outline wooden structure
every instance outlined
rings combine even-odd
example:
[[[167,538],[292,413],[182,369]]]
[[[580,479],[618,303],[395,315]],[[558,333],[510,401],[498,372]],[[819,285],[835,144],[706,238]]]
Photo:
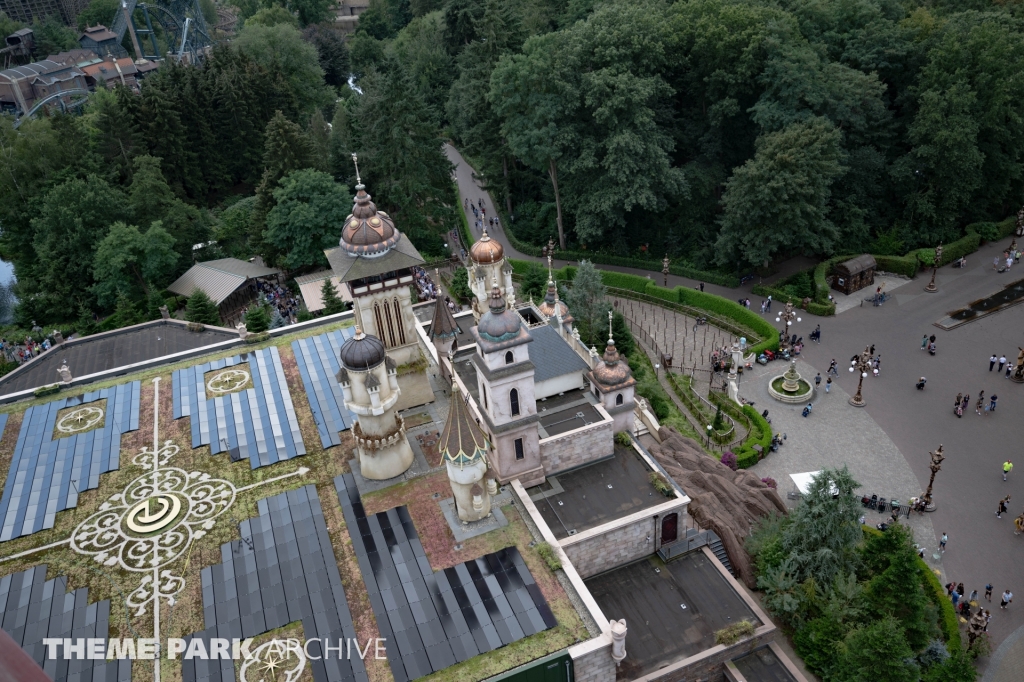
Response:
[[[831,287],[847,295],[873,284],[874,280],[874,275],[877,265],[873,257],[866,253],[834,266]]]

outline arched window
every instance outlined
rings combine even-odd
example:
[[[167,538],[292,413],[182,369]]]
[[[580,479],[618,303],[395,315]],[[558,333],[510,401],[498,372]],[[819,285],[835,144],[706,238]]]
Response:
[[[513,388],[510,392],[510,399],[511,415],[516,416],[520,415],[519,395],[517,389]]]
[[[510,350],[505,353],[505,364],[513,364],[515,360],[513,352]]]
[[[615,404],[618,405],[622,405],[624,400],[623,395],[620,393],[616,395]]]

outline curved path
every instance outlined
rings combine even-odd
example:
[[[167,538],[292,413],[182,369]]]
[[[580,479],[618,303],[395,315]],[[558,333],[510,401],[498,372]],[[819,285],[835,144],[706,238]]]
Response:
[[[922,491],[929,478],[929,452],[942,443],[947,457],[933,487],[938,510],[926,516],[936,533],[947,532],[950,540],[942,561],[947,578],[981,592],[988,581],[993,584],[996,597],[1007,587],[1024,600],[1024,536],[1013,535],[1013,519],[1024,507],[1024,456],[1021,452],[1020,416],[1024,411],[1024,385],[1014,384],[988,368],[988,357],[994,352],[1015,359],[1018,346],[1024,347],[1024,305],[993,314],[948,332],[933,326],[949,312],[1002,289],[1007,283],[1024,278],[1024,262],[1001,275],[991,269],[991,260],[1009,246],[1010,237],[987,245],[969,256],[966,270],[939,269],[936,294],[923,293],[929,277],[922,275],[896,290],[891,300],[881,307],[856,307],[830,319],[807,316],[793,330],[806,338],[817,323],[822,325],[822,343],[808,345],[800,358],[810,376],[826,370],[832,357],[838,360],[841,371],[828,406],[822,403],[806,426],[826,433],[837,425],[851,432],[841,446],[852,465],[860,452],[867,459],[854,468],[869,495],[888,481],[882,473],[908,466]],[[856,378],[846,370],[851,357],[873,343],[882,358],[881,377],[865,379],[865,409],[851,408],[840,395],[856,391]],[[989,631],[994,648],[1024,625],[1024,602],[1001,611],[996,603]],[[976,398],[980,389],[999,396],[997,413],[977,416],[972,409],[959,420],[952,412],[953,397],[961,390]],[[483,193],[463,158],[450,146],[445,149],[457,169],[460,194],[478,199]],[[990,676],[1002,670],[1024,670],[1024,643],[1018,641],[1002,652]],[[762,299],[749,294],[750,284],[737,290],[708,285],[705,289],[733,300],[748,294],[756,311]],[[892,480],[902,500],[913,490],[913,481],[902,474]],[[937,335],[938,354],[932,357],[920,350],[922,335]],[[994,513],[999,498],[1012,494],[1010,513],[997,520]],[[1002,461],[1016,458],[1017,469],[1004,484],[1000,472]],[[534,260],[513,250],[501,229],[494,236],[512,257]],[[921,527],[916,537],[934,552],[938,540]],[[765,405],[786,424],[785,408],[765,397]],[[658,273],[603,265],[607,269],[660,278]],[[896,449],[868,435],[877,425]],[[694,286],[694,281],[670,275],[669,285]],[[925,391],[917,391],[913,385],[922,374],[929,379]],[[824,434],[807,438],[827,447]],[[768,368],[783,370],[775,362]]]

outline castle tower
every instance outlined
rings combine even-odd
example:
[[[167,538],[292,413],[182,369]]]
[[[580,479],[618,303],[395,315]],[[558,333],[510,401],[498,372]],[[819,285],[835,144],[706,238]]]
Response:
[[[369,334],[378,337],[395,361],[402,364],[416,360],[420,354],[412,309],[416,296],[411,289],[414,280],[411,268],[424,262],[415,247],[395,226],[393,219],[375,206],[360,180],[357,167],[356,195],[352,212],[347,218],[343,227],[339,247],[324,251],[335,274],[351,292],[356,323]]]
[[[490,464],[501,482],[517,478],[527,487],[544,481],[544,474],[540,458],[539,435],[534,382],[534,365],[530,360],[527,344],[533,340],[517,312],[508,308],[497,282],[493,280],[488,312],[483,314],[478,325],[470,329],[479,351],[471,357],[476,370],[481,410],[496,454]]]
[[[464,399],[456,383],[453,389],[448,419],[440,437],[438,446],[442,456],[442,462],[446,466],[459,518],[464,522],[473,522],[487,517],[491,512],[491,494],[496,491],[496,484],[488,467],[487,458],[489,442],[470,414]]]
[[[606,411],[614,418],[614,432],[624,431],[632,432],[633,426],[634,397],[636,382],[626,361],[620,358],[615,345],[612,332],[613,313],[609,310],[609,340],[602,359],[593,370],[586,374],[594,393],[601,401]]]
[[[437,352],[438,365],[441,367],[442,375],[450,381],[450,371],[444,361],[448,354],[457,350],[457,335],[462,331],[455,320],[453,315],[447,304],[449,298],[436,297],[435,306],[431,323],[429,337]]]
[[[357,423],[352,427],[361,474],[365,479],[382,480],[393,478],[405,472],[412,464],[414,455],[407,438],[404,421],[395,408],[400,393],[395,362],[388,356],[384,344],[377,337],[365,334],[357,325],[355,336],[347,340],[340,350],[341,368],[336,377],[343,389],[345,407],[357,417]]]
[[[499,290],[509,308],[515,308],[515,293],[512,281],[512,267],[505,259],[502,245],[489,237],[485,228],[481,238],[470,249],[469,256],[471,264],[468,269],[468,281],[474,295],[473,306],[474,319],[478,322],[487,310],[489,295],[488,283],[499,282]]]

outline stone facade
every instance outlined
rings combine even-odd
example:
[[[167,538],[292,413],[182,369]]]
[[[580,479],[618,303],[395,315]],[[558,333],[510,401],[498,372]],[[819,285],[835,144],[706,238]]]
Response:
[[[573,660],[574,678],[576,682],[616,682],[616,667],[611,655],[611,638],[606,634],[569,648],[569,653]]]
[[[390,356],[400,365],[415,361],[420,357],[419,340],[416,330],[416,319],[412,309],[414,301],[408,285],[412,283],[412,274],[393,280],[353,289],[354,308],[356,323],[367,333],[378,337],[385,345]],[[378,290],[371,290],[375,285]]]
[[[540,460],[548,476],[610,456],[614,453],[614,424],[609,417],[602,421],[552,437],[540,440]]]

